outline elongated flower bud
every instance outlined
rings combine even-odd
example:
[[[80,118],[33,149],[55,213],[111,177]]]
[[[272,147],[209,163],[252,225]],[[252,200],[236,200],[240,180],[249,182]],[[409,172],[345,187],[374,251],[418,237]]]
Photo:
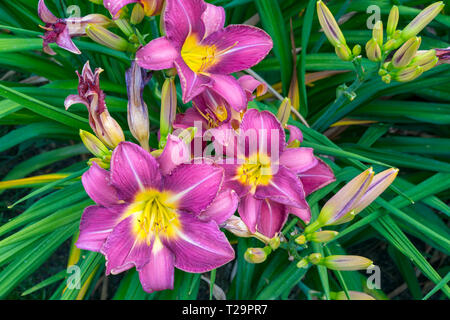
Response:
[[[349,296],[351,301],[352,300],[376,300],[376,299],[366,293],[354,291],[348,291]],[[343,291],[339,291],[341,292],[330,292],[330,296],[331,300],[348,300],[346,293]]]
[[[312,224],[305,229],[305,233],[311,233],[311,231],[318,230],[317,225],[321,226],[334,224],[338,224],[340,219],[353,210],[353,208],[364,194],[368,188],[373,178],[374,174],[372,168],[369,168],[350,181],[329,200],[326,203],[322,209],[316,222]],[[318,224],[314,227],[312,226]]]
[[[244,258],[247,262],[256,264],[264,262],[267,258],[271,251],[270,247],[267,246],[263,248],[248,248],[244,254]]]
[[[329,230],[325,231],[320,231],[312,233],[306,235],[306,239],[309,241],[319,243],[327,242],[335,238],[338,234],[338,232]]]
[[[79,133],[83,143],[90,152],[97,157],[101,158],[111,153],[105,145],[94,135],[86,131],[82,130],[81,129]]]
[[[443,8],[445,6],[442,1],[440,1],[430,5],[424,9],[404,28],[401,33],[401,37],[403,40],[407,40],[415,36],[427,26],[439,13]]]
[[[432,49],[433,50],[419,51],[413,59],[410,64],[412,66],[419,66],[423,69],[423,73],[429,70],[435,66],[438,63],[439,59],[436,55],[436,50]]]
[[[160,14],[163,7],[163,5],[165,1],[163,0],[140,0],[140,2],[142,6],[146,16],[154,16]]]
[[[133,29],[127,19],[121,18],[115,20],[114,21],[117,26],[128,38],[134,35],[134,33]]]
[[[391,9],[390,12],[386,28],[387,37],[390,38],[393,36],[398,24],[399,18],[399,12],[398,7],[394,5]]]
[[[358,201],[353,207],[354,214],[356,215],[368,206],[382,193],[390,186],[395,179],[397,175],[399,170],[396,168],[391,168],[386,170],[375,175],[372,180],[369,186],[362,197]]]
[[[351,61],[353,58],[352,52],[346,44],[337,44],[335,47],[335,52],[336,54],[341,60],[346,61]]]
[[[176,115],[177,101],[176,89],[173,77],[166,79],[163,85],[161,93],[161,102],[160,125],[160,147],[164,145],[168,134],[172,131],[172,125]]]
[[[416,54],[418,49],[419,48],[421,43],[421,38],[419,37],[415,37],[417,38],[412,38],[407,41],[397,50],[392,59],[392,63],[394,67],[399,68],[401,68],[407,66],[412,60]]]
[[[141,23],[145,16],[144,8],[139,4],[135,4],[132,11],[130,19],[130,22],[135,25]]]
[[[319,253],[313,253],[311,254],[307,257],[307,258],[309,262],[315,264],[319,264],[323,259],[322,255]]]
[[[372,38],[366,44],[365,51],[366,49],[366,54],[369,60],[376,62],[381,61],[382,56],[381,55],[381,49],[379,45],[376,40]]]
[[[364,257],[351,255],[330,255],[320,260],[319,264],[324,266],[328,268],[328,269],[345,271],[364,270],[371,266],[373,263],[372,261]]]
[[[234,234],[239,237],[253,237],[265,243],[270,245],[274,251],[279,245],[279,241],[280,241],[279,237],[275,237],[271,239],[258,232],[252,233],[250,231],[244,222],[239,217],[232,215],[223,225],[222,223],[221,227],[226,229],[230,232]],[[278,245],[276,244],[278,240]]]
[[[128,41],[106,29],[100,26],[89,24],[86,28],[86,33],[88,37],[89,37],[94,41],[100,44],[115,50],[121,51],[125,51],[129,49],[129,45]]]
[[[323,2],[319,0],[316,5],[317,9],[317,13],[319,20],[319,22],[324,32],[330,43],[334,46],[341,44],[346,44],[346,41],[334,17],[328,8]]]
[[[123,132],[120,126],[115,119],[110,116],[109,112],[104,112],[100,114],[100,121],[103,128],[100,131],[104,140],[107,141],[107,145],[113,148],[117,146],[121,142],[125,140]]]
[[[352,52],[353,56],[355,57],[361,54],[361,46],[358,44],[357,44],[353,47]]]
[[[372,31],[373,39],[378,43],[381,48],[383,44],[383,24],[381,20],[380,20],[378,21],[377,21]]]
[[[400,70],[392,76],[392,79],[397,81],[400,82],[409,82],[414,80],[420,76],[423,72],[423,68],[419,66],[412,66]]]
[[[277,117],[283,127],[286,125],[289,119],[291,112],[291,102],[289,98],[287,96],[281,103],[279,108],[278,110]]]
[[[143,91],[151,76],[135,62],[133,62],[130,69],[127,70],[126,74],[126,78],[128,97],[128,124],[132,134],[144,149],[150,150],[149,145],[150,126],[147,106],[143,99]]]

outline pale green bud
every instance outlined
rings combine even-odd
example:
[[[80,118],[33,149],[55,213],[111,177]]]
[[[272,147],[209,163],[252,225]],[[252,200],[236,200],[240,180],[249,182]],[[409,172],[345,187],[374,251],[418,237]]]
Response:
[[[322,265],[328,268],[328,269],[345,271],[364,270],[371,266],[373,263],[372,261],[364,257],[351,255],[331,255],[319,260],[318,264]]]
[[[264,262],[267,258],[271,251],[270,247],[265,246],[267,247],[261,248],[248,248],[244,254],[244,258],[247,262],[251,263],[255,263],[255,264]]]
[[[172,131],[172,125],[176,115],[177,101],[176,87],[175,85],[174,78],[166,78],[166,79],[163,85],[161,93],[161,102],[160,125],[160,136],[162,141],[164,141],[169,133]]]
[[[268,243],[272,250],[277,250],[280,245],[281,240],[280,239],[278,236],[274,236],[276,237],[271,238]]]
[[[413,66],[419,66],[423,69],[423,73],[429,70],[435,66],[439,60],[439,59],[436,55],[436,50],[432,49],[434,50],[420,51],[419,51],[413,59],[410,65]]]
[[[361,54],[361,46],[358,44],[354,46],[352,50],[352,53],[354,57],[355,57]]]
[[[424,9],[404,28],[401,33],[401,37],[403,40],[407,40],[417,35],[421,31],[437,16],[444,6],[443,1],[439,1],[430,5]]]
[[[90,152],[97,157],[101,158],[109,154],[110,154],[110,152],[106,146],[94,135],[86,131],[80,129],[79,134],[83,143]]]
[[[306,235],[306,239],[309,241],[318,243],[322,243],[327,242],[335,238],[338,234],[338,232],[334,231],[326,230],[328,231],[320,231],[312,233]]]
[[[391,38],[396,30],[398,24],[399,18],[399,11],[398,7],[394,5],[391,9],[390,12],[386,28],[387,37],[390,38]]]
[[[420,46],[421,42],[421,38],[419,37],[414,37],[416,38],[412,38],[407,41],[397,50],[392,59],[392,63],[395,68],[401,68],[407,66],[412,60],[416,54],[418,49]]]
[[[372,38],[366,44],[365,51],[366,49],[366,54],[369,60],[376,62],[377,62],[381,61],[382,57],[381,49],[379,45],[376,40]]]
[[[381,20],[377,21],[372,31],[373,39],[377,42],[380,47],[382,47],[383,43],[383,24]]]
[[[138,3],[134,5],[131,15],[130,20],[130,22],[135,25],[141,23],[145,16],[144,8]]]
[[[317,13],[319,20],[319,22],[326,36],[332,45],[335,46],[339,44],[345,44],[346,42],[344,37],[334,17],[330,11],[327,7],[323,2],[319,0],[317,3]]]
[[[419,66],[410,66],[412,67],[407,67],[403,69],[402,69],[393,75],[393,80],[395,80],[399,82],[409,82],[414,80],[420,76],[423,72],[423,68]]]
[[[86,33],[89,38],[98,43],[105,46],[115,50],[122,51],[127,51],[130,47],[128,41],[106,29],[102,27],[97,25],[89,24],[86,28]]]
[[[287,96],[281,103],[278,110],[277,115],[278,120],[279,120],[283,127],[286,125],[290,117],[291,113],[291,102],[289,98]]]
[[[335,51],[337,55],[341,60],[346,61],[351,61],[353,58],[352,52],[346,44],[337,44],[335,47]]]

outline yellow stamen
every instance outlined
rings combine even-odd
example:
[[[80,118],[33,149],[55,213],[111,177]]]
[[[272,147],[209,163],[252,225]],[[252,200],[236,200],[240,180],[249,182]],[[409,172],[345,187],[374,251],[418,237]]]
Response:
[[[256,154],[245,159],[245,163],[240,166],[237,170],[236,179],[243,184],[252,187],[252,192],[254,192],[257,186],[262,185],[267,185],[271,182],[272,175],[270,159],[267,155],[263,154]]]

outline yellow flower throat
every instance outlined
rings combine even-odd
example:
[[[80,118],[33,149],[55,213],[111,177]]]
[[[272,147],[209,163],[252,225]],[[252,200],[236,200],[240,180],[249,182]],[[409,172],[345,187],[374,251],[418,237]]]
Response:
[[[271,168],[270,159],[267,155],[257,154],[245,159],[245,163],[238,167],[236,177],[238,181],[245,185],[252,187],[252,192],[254,192],[257,186],[262,185],[268,185],[272,178],[272,172]]]

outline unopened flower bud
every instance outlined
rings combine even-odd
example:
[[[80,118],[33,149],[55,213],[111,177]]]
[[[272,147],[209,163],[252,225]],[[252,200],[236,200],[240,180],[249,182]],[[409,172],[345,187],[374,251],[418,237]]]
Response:
[[[308,259],[304,259],[306,258],[302,259],[298,262],[296,266],[300,269],[300,268],[304,268],[308,266],[309,262]]]
[[[108,146],[114,148],[121,142],[125,140],[123,132],[120,126],[115,119],[110,116],[108,112],[104,112],[100,114],[100,121],[103,127],[100,138],[107,143]]]
[[[328,268],[328,269],[345,271],[364,270],[371,266],[373,263],[372,261],[364,257],[351,255],[330,255],[320,260],[319,264],[324,266]]]
[[[163,85],[161,93],[161,102],[160,125],[160,140],[163,144],[166,139],[168,134],[171,133],[173,121],[175,120],[177,104],[177,97],[175,83],[173,77],[166,79]]]
[[[221,226],[230,232],[239,237],[252,237],[253,235],[248,228],[244,222],[238,217],[234,215],[233,215],[222,225]]]
[[[300,245],[304,245],[307,241],[305,235],[301,234],[303,235],[298,236],[295,240],[296,243]]]
[[[319,22],[326,36],[332,45],[335,46],[339,44],[345,44],[346,41],[334,17],[330,11],[327,7],[323,2],[319,0],[316,5],[317,9],[317,13],[319,20]]]
[[[135,25],[141,23],[145,16],[145,13],[143,7],[138,3],[134,5],[131,15],[130,20],[131,23]]]
[[[397,40],[393,39],[388,40],[385,44],[384,43],[382,50],[388,52],[386,51],[390,51],[396,48],[397,46],[397,42],[398,44]]]
[[[114,21],[118,28],[129,38],[134,35],[134,33],[133,29],[127,19],[121,18],[114,20]]]
[[[129,127],[132,134],[144,149],[150,150],[149,145],[150,126],[147,106],[143,99],[143,91],[145,86],[150,79],[150,77],[144,69],[140,68],[136,62],[133,62],[130,69],[127,70],[126,75],[126,80],[128,96],[128,115],[127,113]]]
[[[363,292],[352,291],[348,291],[349,296],[351,301],[352,300],[376,300],[376,299],[369,295]],[[343,291],[339,291],[341,292],[330,292],[330,296],[331,300],[348,300],[346,293]]]
[[[398,7],[394,5],[391,9],[389,15],[387,24],[386,29],[387,37],[390,38],[391,38],[396,30],[398,24],[399,18],[399,12]]]
[[[341,60],[346,61],[351,61],[353,58],[352,52],[346,44],[337,44],[335,47],[335,52],[336,54]]]
[[[86,32],[87,36],[91,38],[94,41],[100,44],[115,50],[122,51],[127,51],[130,47],[128,41],[106,29],[100,26],[89,24],[86,28]]]
[[[411,62],[410,66],[419,66],[423,69],[423,73],[431,69],[439,62],[439,58],[436,55],[436,51],[434,50],[428,50],[426,51],[418,52]]]
[[[313,264],[316,264],[320,263],[323,259],[322,255],[319,253],[313,253],[309,255],[307,259],[308,259],[309,262]]]
[[[381,20],[380,20],[378,21],[377,21],[372,31],[373,38],[378,44],[381,48],[383,45],[383,24]]]
[[[270,247],[265,246],[267,247],[261,248],[248,248],[244,254],[244,258],[247,262],[252,263],[260,263],[264,262],[267,258],[271,251]]]
[[[358,44],[354,46],[352,50],[352,53],[354,57],[359,56],[361,53],[361,46]]]
[[[97,157],[101,158],[111,153],[105,145],[94,135],[86,131],[80,129],[79,133],[83,143],[90,152]]]
[[[423,68],[419,66],[413,66],[402,69],[393,75],[393,79],[399,82],[409,82],[414,80],[420,76],[423,72]]]
[[[110,157],[109,159],[91,158],[90,158],[88,162],[87,162],[89,166],[92,166],[93,163],[95,163],[100,167],[103,169],[109,169],[110,167]]]
[[[276,237],[271,238],[268,243],[272,250],[277,250],[280,245],[280,241],[281,243],[279,236],[274,236]]]
[[[424,9],[404,28],[401,33],[401,37],[403,40],[407,40],[415,36],[427,26],[439,13],[443,8],[445,6],[442,1],[440,1],[430,5]]]
[[[419,48],[421,43],[421,38],[419,37],[415,37],[417,38],[412,38],[407,41],[397,50],[392,59],[392,63],[395,68],[401,68],[407,66],[412,60],[416,54],[418,49]]]
[[[382,58],[381,53],[381,49],[379,45],[376,40],[372,38],[366,44],[365,51],[366,49],[366,54],[369,60],[376,62],[382,61],[381,60]]]
[[[281,103],[279,108],[278,110],[277,117],[283,127],[286,125],[289,119],[291,112],[291,102],[289,98],[287,96]]]
[[[326,230],[328,231],[320,231],[308,234],[307,233],[306,239],[309,241],[318,243],[322,243],[327,242],[335,238],[338,234],[338,232],[334,231]]]

